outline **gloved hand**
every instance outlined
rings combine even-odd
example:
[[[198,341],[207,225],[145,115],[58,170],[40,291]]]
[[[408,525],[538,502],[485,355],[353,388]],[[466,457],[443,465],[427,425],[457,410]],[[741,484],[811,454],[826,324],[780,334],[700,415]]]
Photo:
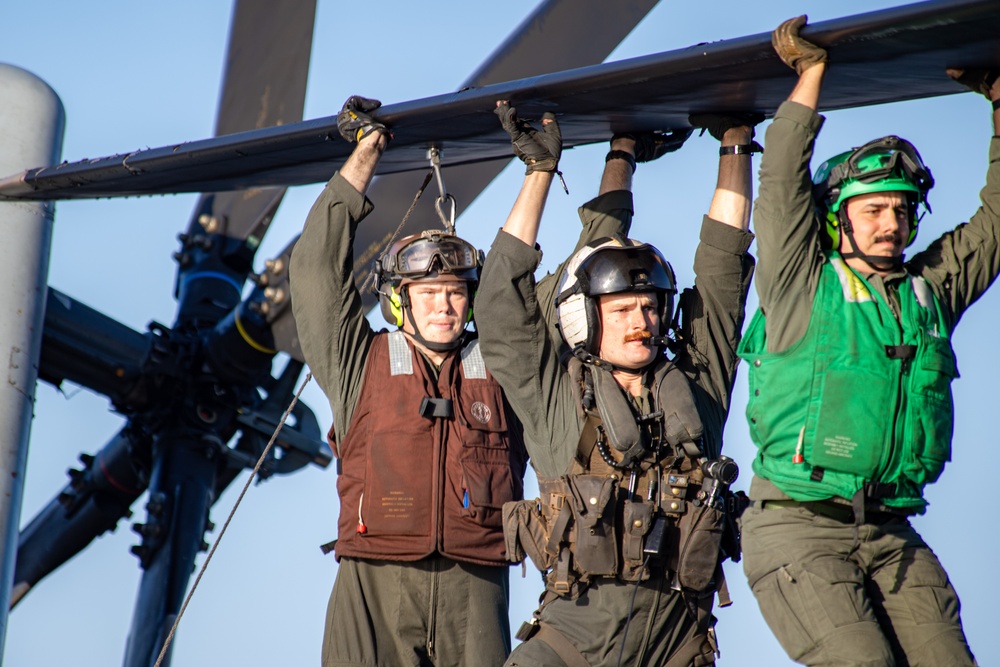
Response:
[[[994,83],[1000,74],[998,70],[982,68],[971,68],[967,69],[947,69],[946,74],[957,82],[967,87],[973,91],[983,95],[989,100],[993,101],[990,92]]]
[[[772,44],[777,54],[785,64],[792,68],[800,75],[814,65],[827,62],[828,56],[826,50],[802,38],[799,33],[802,27],[806,24],[807,16],[804,15],[785,21],[772,32]]]
[[[503,129],[511,136],[513,151],[526,165],[526,175],[536,171],[547,172],[557,172],[562,149],[561,131],[553,113],[545,112],[542,117],[542,131],[536,130],[526,122],[518,118],[515,107],[511,107],[506,101],[498,101],[494,111],[499,118]]]
[[[369,114],[381,106],[381,101],[358,96],[350,96],[345,102],[337,118],[337,128],[343,138],[352,143],[359,141],[374,131],[379,131],[391,137],[386,125],[372,118]]]
[[[640,163],[652,161],[668,153],[678,150],[692,134],[693,130],[688,128],[669,132],[617,133],[612,137],[612,143],[618,138],[623,137],[635,140],[635,162]]]
[[[726,131],[732,128],[746,126],[751,128],[751,139],[755,136],[754,127],[764,120],[764,114],[755,112],[739,112],[735,113],[698,113],[690,115],[688,121],[695,128],[702,128],[702,134],[707,130],[717,141],[722,141]]]

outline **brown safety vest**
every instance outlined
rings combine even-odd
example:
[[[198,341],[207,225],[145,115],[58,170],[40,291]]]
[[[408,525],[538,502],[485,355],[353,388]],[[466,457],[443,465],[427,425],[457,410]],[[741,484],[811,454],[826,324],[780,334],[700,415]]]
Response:
[[[494,377],[486,370],[476,339],[447,356],[436,376],[402,332],[376,335],[369,350],[362,389],[348,432],[340,445],[341,469],[337,484],[341,505],[336,555],[410,562],[437,553],[456,560],[488,565],[507,565],[501,511],[504,502],[522,499],[526,455],[520,425]]]

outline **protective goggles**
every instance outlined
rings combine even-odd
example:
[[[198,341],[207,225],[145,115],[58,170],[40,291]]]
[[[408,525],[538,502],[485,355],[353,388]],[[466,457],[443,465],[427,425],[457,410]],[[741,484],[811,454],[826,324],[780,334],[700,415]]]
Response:
[[[879,181],[901,172],[924,194],[935,184],[930,170],[925,166],[916,148],[909,142],[899,137],[890,135],[870,142],[854,150],[846,161],[832,168],[828,182],[834,187],[849,179],[867,183]]]
[[[469,243],[456,236],[435,232],[425,232],[417,238],[407,243],[393,253],[386,255],[383,259],[384,269],[401,277],[417,277],[427,275],[437,267],[438,271],[444,273],[456,273],[477,269],[481,264],[480,252]]]

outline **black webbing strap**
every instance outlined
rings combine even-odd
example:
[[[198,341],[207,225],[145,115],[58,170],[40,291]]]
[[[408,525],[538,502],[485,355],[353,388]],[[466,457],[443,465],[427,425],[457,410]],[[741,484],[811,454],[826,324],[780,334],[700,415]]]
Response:
[[[591,457],[594,448],[598,438],[598,432],[597,428],[599,423],[598,419],[588,412],[581,433],[577,448],[577,453],[576,458],[584,473],[589,470]]]
[[[891,359],[896,359],[907,360],[915,357],[916,349],[916,345],[886,345],[885,350],[887,357]]]
[[[537,639],[542,641],[550,647],[568,667],[592,667],[582,654],[563,634],[544,623],[539,623],[539,629],[532,639]]]
[[[449,399],[424,397],[421,402],[419,409],[419,414],[425,418],[443,418],[450,419],[454,417],[453,402]]]
[[[854,524],[853,528],[854,540],[850,553],[853,554],[856,549],[860,547],[859,528],[866,523],[865,509],[868,501],[879,501],[880,499],[893,496],[896,491],[896,485],[891,483],[866,482],[851,498],[851,504],[854,515]]]

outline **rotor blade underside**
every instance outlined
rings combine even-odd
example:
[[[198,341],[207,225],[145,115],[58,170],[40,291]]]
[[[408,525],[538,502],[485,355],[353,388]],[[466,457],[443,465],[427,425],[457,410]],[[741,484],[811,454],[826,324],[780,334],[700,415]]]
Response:
[[[693,111],[757,110],[771,114],[787,95],[795,76],[775,56],[767,33],[659,54],[509,82],[383,107],[378,117],[394,128],[395,139],[379,165],[381,174],[424,168],[429,145],[443,148],[443,165],[454,165],[509,157],[509,142],[492,113],[495,99],[514,99],[525,118],[535,117],[547,110],[559,112],[566,147],[606,140],[615,129],[673,129],[687,127],[687,115]],[[351,150],[337,135],[335,116],[274,128],[29,171],[0,181],[0,197],[32,199],[76,198],[214,190],[324,182]],[[944,67],[1000,65],[995,27],[1000,23],[1000,4],[989,0],[932,0],[927,2],[819,23],[805,31],[806,37],[829,49],[835,62],[824,83],[823,109],[837,109],[956,93],[966,89],[944,76]]]
[[[635,0],[617,3],[594,2],[590,0],[549,0],[539,6],[493,53],[482,65],[461,84],[459,90],[596,64],[604,61],[656,4],[659,0]],[[367,196],[378,205],[357,231],[354,248],[355,263],[354,276],[359,287],[365,282],[373,260],[386,248],[388,241],[396,231],[421,184],[424,173],[404,173],[379,177],[372,183]],[[443,180],[462,211],[469,206],[509,162],[509,152],[503,159],[457,168],[442,169]],[[433,196],[429,194],[416,206],[401,235],[411,234],[442,225],[432,205]],[[373,307],[378,300],[370,290],[362,290],[362,300],[366,309]]]

